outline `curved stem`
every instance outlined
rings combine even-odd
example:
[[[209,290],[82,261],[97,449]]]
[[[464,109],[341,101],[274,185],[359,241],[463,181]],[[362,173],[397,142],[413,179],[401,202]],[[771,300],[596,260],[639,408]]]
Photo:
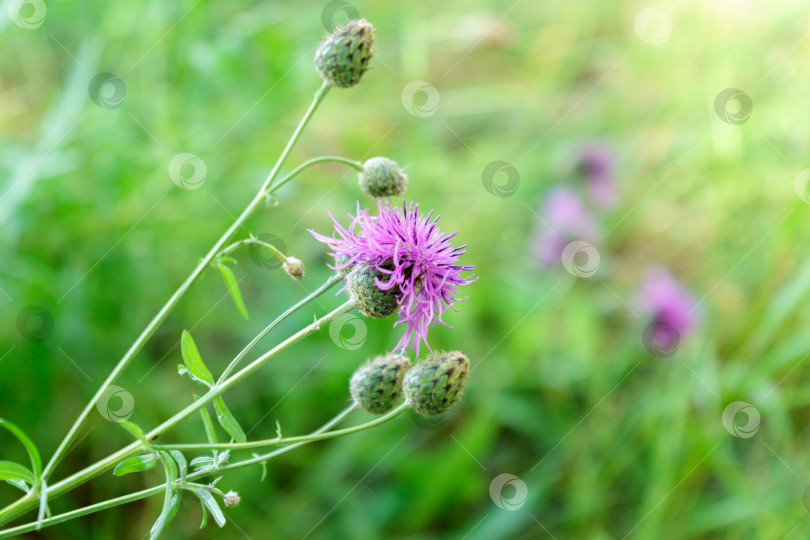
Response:
[[[292,179],[305,169],[315,164],[327,162],[333,162],[342,163],[351,167],[359,171],[363,171],[363,164],[359,162],[346,158],[334,156],[323,156],[321,157],[313,158],[301,164],[279,181],[273,188],[275,190],[279,188]]]
[[[43,470],[42,478],[47,479],[64,455],[88,416],[104,393],[141,349],[185,293],[222,248],[233,235],[262,203],[266,196],[267,192],[313,114],[328,93],[330,87],[325,83],[316,93],[312,102],[258,193],[241,214],[219,239],[191,273],[136,339],[103,383],[74,423]],[[19,509],[15,509],[13,504],[0,512],[0,524],[6,522],[20,513]]]
[[[309,442],[328,439],[350,434],[368,429],[386,422],[398,416],[408,409],[408,403],[403,403],[386,414],[366,423],[348,428],[316,434],[292,437],[285,437],[238,443],[214,443],[153,445],[153,448],[161,450],[201,450],[216,449],[241,450],[296,443]]]
[[[42,521],[40,526],[45,527],[63,522],[99,511],[158,494],[166,489],[166,483],[144,490],[108,500],[51,517]],[[208,476],[219,474],[223,471],[247,466],[269,460],[273,457],[290,451],[306,443],[302,442],[287,446],[265,455],[255,457],[237,462],[215,469],[192,473],[187,476],[187,480],[194,480]],[[38,526],[37,522],[33,522],[0,531],[0,539],[35,530]],[[338,423],[357,407],[352,404],[339,413],[320,428],[312,433],[313,435],[327,430]]]
[[[246,245],[257,245],[269,250],[282,261],[286,261],[287,256],[271,244],[257,239],[257,238],[250,237],[236,241],[225,248],[221,252],[217,254],[217,257],[223,257],[231,253],[241,246]]]
[[[338,274],[334,274],[322,285],[303,299],[288,309],[273,321],[249,343],[239,353],[224,370],[218,381],[218,384],[227,378],[240,361],[267,335],[282,322],[292,314],[318,297],[328,290],[335,284],[341,281],[342,277]]]

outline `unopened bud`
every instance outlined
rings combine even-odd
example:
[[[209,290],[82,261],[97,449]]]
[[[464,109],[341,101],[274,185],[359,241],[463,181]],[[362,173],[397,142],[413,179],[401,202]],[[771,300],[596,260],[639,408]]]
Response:
[[[403,377],[410,366],[410,360],[405,356],[392,353],[383,356],[379,356],[361,366],[355,371],[350,380],[350,393],[355,403],[360,407],[368,412],[375,414],[382,414],[389,411],[401,394]]]
[[[331,86],[346,88],[356,85],[361,79],[367,68],[373,53],[374,37],[374,27],[364,19],[358,20],[349,20],[346,24],[335,29],[333,33],[324,39],[317,50],[315,57],[315,68],[323,80]]]
[[[459,352],[448,352],[434,353],[425,360],[413,366],[407,373],[403,381],[403,390],[407,404],[417,413],[423,416],[435,416],[448,410],[461,396],[469,370],[469,362],[466,356]]]
[[[364,315],[373,318],[383,318],[393,314],[397,308],[396,287],[386,290],[380,289],[376,283],[376,279],[384,280],[388,276],[366,263],[360,263],[355,265],[346,277],[346,287],[350,298],[356,301],[358,310]]]
[[[235,507],[239,505],[241,499],[237,492],[233,491],[229,491],[223,495],[223,500],[226,507]]]
[[[305,274],[305,268],[303,263],[298,258],[287,256],[282,266],[284,270],[289,276],[295,280],[299,280],[303,278]]]
[[[384,157],[375,157],[366,161],[363,166],[363,170],[359,175],[359,183],[362,190],[370,195],[374,197],[381,197],[398,196],[405,192],[408,182],[407,176],[398,166],[394,161]]]

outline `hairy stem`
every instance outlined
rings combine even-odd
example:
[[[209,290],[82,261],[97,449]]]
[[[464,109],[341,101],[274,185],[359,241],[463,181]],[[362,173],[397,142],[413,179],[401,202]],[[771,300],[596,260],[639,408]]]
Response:
[[[166,489],[166,483],[154,487],[91,505],[51,517],[42,521],[40,526],[45,527],[74,519],[86,515],[158,494]],[[192,473],[187,476],[187,480],[193,480],[218,474],[224,471],[243,467],[265,461],[303,445],[308,442],[299,442],[274,451],[270,453],[235,462],[219,468]],[[33,522],[0,531],[0,539],[5,538],[32,531],[37,528],[37,523]],[[312,431],[312,435],[324,432],[338,423],[357,407],[352,404],[339,413],[316,431]]]

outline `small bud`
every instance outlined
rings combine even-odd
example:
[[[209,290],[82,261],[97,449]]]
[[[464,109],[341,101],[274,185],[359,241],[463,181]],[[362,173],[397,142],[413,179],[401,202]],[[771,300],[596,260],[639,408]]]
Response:
[[[346,286],[349,296],[356,301],[358,310],[365,316],[373,318],[384,318],[394,313],[397,308],[396,287],[386,290],[379,289],[376,284],[376,279],[385,280],[387,275],[364,263],[357,263],[345,278]]]
[[[303,263],[298,259],[294,257],[288,256],[283,263],[282,266],[284,270],[289,276],[295,280],[299,280],[303,278],[305,274],[305,268]]]
[[[364,19],[359,20],[348,20],[346,24],[335,29],[334,33],[326,37],[322,42],[316,52],[315,59],[315,68],[322,79],[330,85],[345,88],[353,86],[359,82],[366,71],[373,53],[374,37],[374,27]]]
[[[372,196],[377,198],[381,197],[396,196],[403,194],[407,188],[408,180],[407,176],[398,166],[394,161],[384,157],[375,157],[366,161],[363,167],[363,171],[359,175],[359,183],[362,190]]]
[[[237,492],[229,491],[223,495],[223,500],[226,507],[235,507],[239,505],[241,499]]]
[[[401,394],[403,377],[410,366],[410,360],[405,356],[393,353],[383,356],[379,356],[361,366],[355,371],[350,380],[350,393],[355,403],[360,407],[368,412],[375,414],[382,414],[389,411]]]
[[[448,410],[461,396],[469,370],[469,362],[466,356],[459,352],[455,351],[447,353],[434,353],[425,360],[417,364],[408,371],[403,381],[403,390],[407,404],[417,413],[423,416],[435,416]]]

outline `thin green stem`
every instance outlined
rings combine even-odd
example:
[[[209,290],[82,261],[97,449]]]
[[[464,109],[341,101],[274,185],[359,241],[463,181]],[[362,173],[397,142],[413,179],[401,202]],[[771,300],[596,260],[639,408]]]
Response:
[[[286,261],[287,256],[271,244],[262,241],[255,238],[251,237],[236,241],[225,248],[217,255],[217,258],[226,256],[234,251],[238,248],[245,245],[256,245],[269,250],[282,261]]]
[[[273,321],[266,327],[249,343],[240,352],[225,369],[219,378],[218,384],[227,378],[230,374],[252,349],[277,326],[295,312],[320,296],[343,279],[340,275],[334,274],[322,285],[303,299],[288,309]]]
[[[273,187],[274,190],[279,188],[291,180],[306,168],[319,163],[330,162],[335,162],[344,164],[353,168],[359,171],[363,171],[363,163],[346,158],[334,156],[323,156],[321,157],[313,158],[301,164],[283,178],[276,184]]]
[[[284,437],[239,443],[204,443],[153,445],[154,449],[165,450],[202,450],[215,449],[242,450],[297,443],[324,440],[354,433],[382,424],[398,416],[408,409],[408,403],[403,403],[386,414],[366,423],[348,428],[318,434],[290,437]]]
[[[168,420],[146,434],[146,440],[151,441],[161,434],[196,412],[212,400],[250,375],[278,354],[337,318],[354,308],[355,302],[351,299],[328,314],[316,320],[246,366],[226,380],[211,387],[207,393]],[[127,458],[143,448],[143,443],[137,441],[84,469],[59,482],[52,485],[48,488],[48,494],[49,500],[84,483],[110,469],[122,460]]]
[[[42,527],[53,525],[103,510],[158,494],[166,489],[166,483],[144,490],[105,501],[48,518],[41,522]],[[276,456],[290,451],[306,443],[302,442],[278,449],[271,453],[232,463],[219,468],[192,473],[187,476],[187,480],[194,480],[218,474],[224,471],[239,468],[269,460]],[[33,522],[0,531],[0,539],[5,538],[32,531],[37,528],[37,523]],[[338,423],[357,407],[353,404],[346,408],[317,430],[312,433],[313,435],[326,431]]]
[[[115,367],[74,423],[45,467],[42,477],[47,479],[64,455],[88,416],[100,398],[141,349],[185,293],[222,248],[261,204],[267,195],[269,189],[307,124],[331,88],[325,83],[316,93],[312,102],[267,178],[254,198],[240,215],[219,239],[197,266],[140,334]],[[19,514],[13,504],[0,512],[0,525]]]

